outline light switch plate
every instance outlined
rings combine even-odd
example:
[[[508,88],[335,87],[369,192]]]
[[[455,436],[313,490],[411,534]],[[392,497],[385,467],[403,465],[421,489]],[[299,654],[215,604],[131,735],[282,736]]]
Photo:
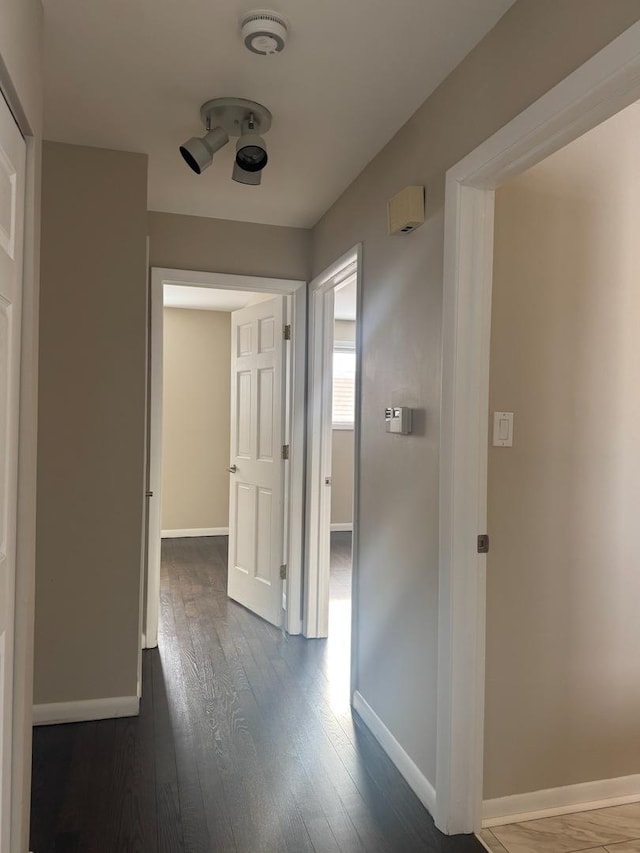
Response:
[[[493,447],[513,447],[513,432],[514,414],[510,412],[494,412],[493,433]]]

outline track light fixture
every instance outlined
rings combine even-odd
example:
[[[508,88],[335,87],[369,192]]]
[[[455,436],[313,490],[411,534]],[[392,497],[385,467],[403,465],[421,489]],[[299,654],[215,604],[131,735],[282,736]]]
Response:
[[[229,136],[223,128],[217,127],[210,131],[203,137],[193,137],[180,147],[180,151],[185,161],[193,171],[199,174],[211,165],[213,159],[213,155],[229,141]]]
[[[264,106],[247,100],[235,98],[218,98],[207,102],[201,106],[200,115],[207,132],[203,137],[192,137],[180,147],[180,153],[189,167],[199,175],[211,165],[214,154],[228,142],[230,137],[238,137],[232,177],[234,181],[249,185],[259,185],[261,181],[261,174],[268,161],[267,147],[262,135],[270,129],[272,118],[271,113]]]

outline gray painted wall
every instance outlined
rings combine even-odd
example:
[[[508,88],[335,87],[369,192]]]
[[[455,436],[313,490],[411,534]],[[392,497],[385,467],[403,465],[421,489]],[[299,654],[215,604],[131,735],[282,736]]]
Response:
[[[640,17],[639,0],[561,0],[519,0],[358,177],[314,228],[314,276],[358,242],[363,242],[363,334],[361,482],[358,689],[430,781],[435,783],[438,590],[438,492],[444,180],[449,168]],[[410,183],[427,186],[426,224],[410,235],[390,238],[386,232],[386,200]],[[388,404],[412,406],[418,410],[416,431],[408,437],[386,435],[383,411]]]
[[[310,268],[311,232],[306,229],[255,224],[156,212],[149,212],[148,219],[150,242],[151,266],[212,272],[307,280]]]
[[[139,640],[141,553],[144,496],[146,271],[146,155],[46,142],[43,160],[37,538],[37,562],[34,702],[38,704],[136,695]]]

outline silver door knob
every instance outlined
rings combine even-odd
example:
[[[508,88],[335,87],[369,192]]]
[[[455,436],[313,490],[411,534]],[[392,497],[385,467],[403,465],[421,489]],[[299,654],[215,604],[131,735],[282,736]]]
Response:
[[[237,471],[237,466],[234,464],[232,465],[226,469],[229,473],[235,474]]]

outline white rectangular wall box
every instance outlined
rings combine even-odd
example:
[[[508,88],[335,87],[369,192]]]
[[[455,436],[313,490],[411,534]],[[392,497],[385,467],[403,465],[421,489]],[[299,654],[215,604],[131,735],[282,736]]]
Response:
[[[411,408],[405,407],[388,407],[385,411],[386,432],[391,433],[407,435],[412,432],[412,412]]]
[[[513,447],[513,430],[514,414],[509,412],[494,412],[493,439],[493,447]]]
[[[394,235],[411,232],[425,222],[425,188],[421,186],[408,186],[388,201],[388,230],[390,235]]]

